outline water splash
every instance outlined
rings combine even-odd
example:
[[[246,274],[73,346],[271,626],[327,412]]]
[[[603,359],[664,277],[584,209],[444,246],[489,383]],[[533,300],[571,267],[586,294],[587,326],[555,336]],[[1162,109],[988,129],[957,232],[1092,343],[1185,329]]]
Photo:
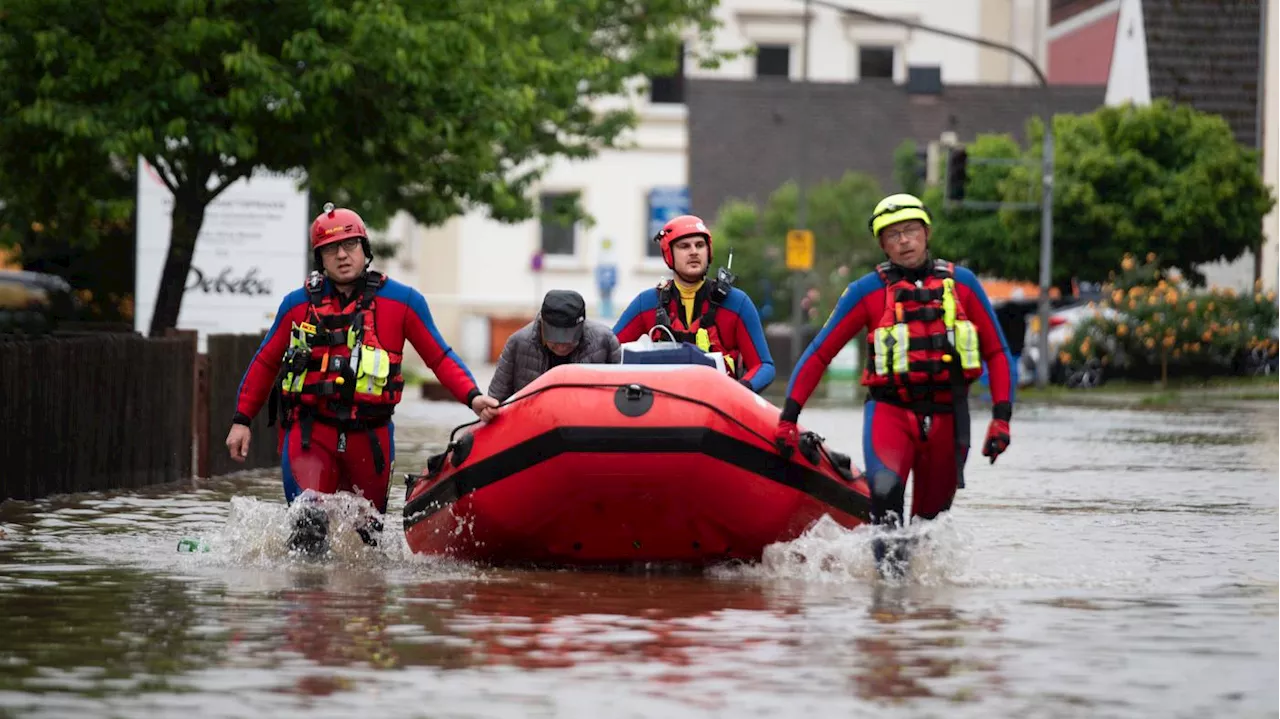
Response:
[[[830,584],[864,584],[871,581],[936,585],[955,583],[968,569],[974,538],[948,514],[932,521],[916,521],[897,529],[866,525],[853,529],[844,528],[825,514],[797,539],[766,546],[760,563],[748,565],[729,565],[711,569],[711,575],[722,578],[744,578],[774,580],[800,580],[807,582]],[[911,548],[907,572],[900,578],[881,578],[874,559],[873,544],[878,539],[904,542]]]

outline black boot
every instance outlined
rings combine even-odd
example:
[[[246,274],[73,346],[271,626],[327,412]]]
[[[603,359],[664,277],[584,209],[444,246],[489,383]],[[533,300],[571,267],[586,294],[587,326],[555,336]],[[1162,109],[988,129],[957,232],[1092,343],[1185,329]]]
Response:
[[[873,552],[877,568],[882,578],[889,579],[901,579],[907,572],[910,554],[909,549],[910,539],[903,537],[877,537],[873,542]]]
[[[871,519],[873,524],[890,531],[895,530],[900,526],[904,510],[905,482],[895,474],[886,470],[878,470],[871,478]],[[906,572],[909,555],[906,538],[881,536],[874,539],[872,544],[873,554],[878,571],[883,578],[892,579],[901,578]]]
[[[289,550],[314,555],[324,553],[327,549],[328,519],[325,513],[319,507],[303,507],[297,513],[292,530],[287,543]]]
[[[369,519],[363,526],[357,529],[357,533],[365,544],[375,548],[379,546],[384,526],[380,518],[374,517]]]

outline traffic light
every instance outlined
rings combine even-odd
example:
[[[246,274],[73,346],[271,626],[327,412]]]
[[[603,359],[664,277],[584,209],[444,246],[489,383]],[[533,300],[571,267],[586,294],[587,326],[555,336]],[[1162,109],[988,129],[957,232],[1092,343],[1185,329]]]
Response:
[[[952,148],[948,156],[948,162],[946,196],[950,200],[964,200],[965,188],[967,182],[967,151],[962,147]]]
[[[926,144],[925,146],[918,146],[915,152],[915,173],[920,187],[922,188],[926,186],[928,179],[928,148]]]

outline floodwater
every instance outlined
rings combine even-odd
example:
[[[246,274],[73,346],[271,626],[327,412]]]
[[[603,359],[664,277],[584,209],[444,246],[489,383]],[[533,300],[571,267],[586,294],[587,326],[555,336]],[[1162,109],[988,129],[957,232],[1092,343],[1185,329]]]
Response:
[[[697,577],[497,570],[408,556],[401,539],[367,550],[348,531],[325,562],[291,559],[280,550],[287,520],[276,472],[247,472],[217,481],[0,505],[0,682],[0,717],[672,717],[1276,717],[1278,704],[1277,403],[1251,402],[1216,409],[1167,411],[1018,406],[1011,451],[993,467],[976,455],[951,516],[926,528],[907,579],[879,580],[870,559],[870,529],[847,531],[823,524],[786,546],[774,545],[761,565],[720,567]],[[420,467],[468,411],[459,406],[411,400],[398,415],[398,472]],[[862,415],[853,409],[813,408],[801,420],[858,459]],[[177,553],[182,537],[201,537],[212,547],[208,553]],[[391,516],[398,517],[404,491],[396,483]],[[336,509],[354,515],[359,506],[349,501]]]

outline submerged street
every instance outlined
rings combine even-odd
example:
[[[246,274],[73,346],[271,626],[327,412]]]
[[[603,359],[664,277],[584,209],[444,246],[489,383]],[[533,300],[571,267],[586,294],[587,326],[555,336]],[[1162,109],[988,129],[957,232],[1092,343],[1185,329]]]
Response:
[[[879,580],[869,550],[872,532],[821,524],[793,543],[772,546],[759,566],[723,566],[692,576],[494,570],[408,555],[397,532],[404,485],[396,479],[385,545],[372,551],[347,531],[324,562],[287,557],[282,548],[288,525],[277,470],[246,472],[213,481],[0,505],[0,716],[118,716],[727,717],[772,716],[1266,717],[1277,715],[1277,404],[1258,400],[1200,409],[1112,409],[1023,404],[1014,413],[1012,449],[993,467],[975,452],[952,516],[926,528],[906,581]],[[473,416],[460,405],[407,400],[397,414],[397,473],[420,470],[454,426]],[[801,420],[861,465],[861,412],[815,405]],[[204,539],[208,553],[177,553],[182,538]]]

